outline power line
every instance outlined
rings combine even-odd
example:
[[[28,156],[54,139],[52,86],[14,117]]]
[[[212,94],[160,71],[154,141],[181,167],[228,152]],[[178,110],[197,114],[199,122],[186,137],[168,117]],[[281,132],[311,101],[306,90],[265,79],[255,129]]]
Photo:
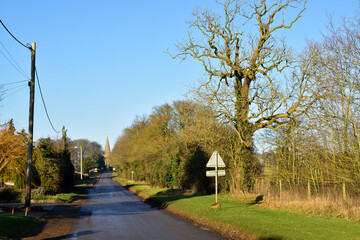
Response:
[[[16,89],[20,87],[27,86],[27,83],[26,85],[22,85],[14,87],[7,89],[4,90],[6,91],[10,91]]]
[[[4,84],[0,86],[0,95],[3,95],[2,99],[4,99],[10,96],[11,96],[19,91],[24,88],[27,87],[28,84],[24,84],[24,81],[20,81],[18,82],[13,82],[14,85],[15,84],[22,83],[22,84],[11,88],[5,89],[3,89]],[[13,90],[14,90],[16,90],[11,93],[8,93]],[[5,84],[7,85],[12,84],[12,83],[8,83],[10,84]],[[26,79],[25,81],[27,81]]]
[[[1,84],[0,85],[3,86],[16,84],[30,81],[28,80],[22,80],[20,81],[12,82]]]
[[[39,89],[43,104],[48,120],[52,128],[56,133],[60,133],[62,131],[57,131],[54,127],[48,113],[45,102],[42,92],[39,79],[36,67],[35,66],[35,71],[38,84]]]
[[[19,89],[18,89],[15,91],[9,94],[5,95],[4,95],[2,99],[5,99],[17,93],[23,89],[24,89],[28,86],[26,85],[24,86],[20,86]]]
[[[28,78],[28,77],[25,73],[21,72],[21,70],[16,67],[13,62],[11,62],[9,58],[0,50],[0,52],[7,60],[19,73],[23,75],[23,76]]]
[[[7,28],[1,20],[0,21],[0,22],[7,32],[20,44],[26,48],[30,49],[32,52],[32,50],[31,46],[28,46],[19,41]]]
[[[18,69],[18,71],[21,70],[21,73],[26,77],[29,79],[30,79],[30,78],[20,66],[15,60],[9,52],[1,41],[0,42],[0,43],[10,57],[16,65],[18,67],[17,71]]]

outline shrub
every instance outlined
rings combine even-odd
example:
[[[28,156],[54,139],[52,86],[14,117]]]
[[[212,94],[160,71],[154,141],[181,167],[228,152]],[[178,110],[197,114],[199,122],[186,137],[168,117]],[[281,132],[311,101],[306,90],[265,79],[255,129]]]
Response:
[[[44,187],[39,187],[39,188],[32,190],[32,197],[36,198],[45,196],[45,193],[46,191]]]
[[[18,191],[12,188],[5,188],[1,190],[0,191],[0,202],[6,202],[19,201],[21,193]]]

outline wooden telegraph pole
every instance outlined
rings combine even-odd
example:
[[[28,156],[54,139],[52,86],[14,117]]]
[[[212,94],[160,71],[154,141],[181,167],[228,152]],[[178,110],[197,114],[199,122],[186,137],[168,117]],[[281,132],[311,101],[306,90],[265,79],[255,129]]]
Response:
[[[82,161],[83,163],[83,158],[82,145],[80,145],[80,177],[82,181],[83,179],[83,164]]]
[[[29,83],[30,91],[29,113],[29,127],[28,138],[29,136],[28,145],[27,170],[26,183],[25,207],[30,207],[31,193],[31,174],[32,164],[33,142],[33,130],[34,110],[34,106],[35,84],[35,57],[36,43],[34,42],[32,43],[31,54],[31,78]]]

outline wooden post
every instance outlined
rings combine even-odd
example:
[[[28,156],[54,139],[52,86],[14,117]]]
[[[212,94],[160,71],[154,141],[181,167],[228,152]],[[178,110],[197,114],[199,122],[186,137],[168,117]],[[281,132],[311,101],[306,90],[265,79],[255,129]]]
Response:
[[[82,181],[83,179],[83,164],[82,161],[83,163],[83,158],[82,145],[80,145],[80,177]]]
[[[343,182],[343,198],[345,202],[347,200],[346,191],[346,184],[347,183]]]
[[[310,180],[308,180],[308,200],[311,200],[311,187]]]
[[[30,207],[31,197],[31,172],[32,166],[33,144],[33,132],[34,110],[34,106],[35,84],[35,56],[36,46],[35,42],[32,43],[31,56],[31,78],[29,83],[30,91],[29,112],[29,117],[28,148],[27,163],[26,182],[25,203],[26,208]]]
[[[216,203],[218,203],[218,154],[216,154],[215,170],[215,189],[216,199]]]

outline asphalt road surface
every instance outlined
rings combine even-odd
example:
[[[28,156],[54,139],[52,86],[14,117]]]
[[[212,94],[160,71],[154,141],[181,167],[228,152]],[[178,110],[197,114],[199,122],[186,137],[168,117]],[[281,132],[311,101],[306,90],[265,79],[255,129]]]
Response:
[[[134,195],[117,183],[111,180],[110,173],[105,173],[89,194],[89,199],[85,201],[80,210],[80,218],[75,223],[71,232],[66,238],[69,239],[132,239],[153,239],[159,240],[164,239],[168,240],[187,239],[202,239],[206,240],[221,239],[225,239],[212,232],[194,225],[170,214],[164,210],[159,209],[142,202]]]

